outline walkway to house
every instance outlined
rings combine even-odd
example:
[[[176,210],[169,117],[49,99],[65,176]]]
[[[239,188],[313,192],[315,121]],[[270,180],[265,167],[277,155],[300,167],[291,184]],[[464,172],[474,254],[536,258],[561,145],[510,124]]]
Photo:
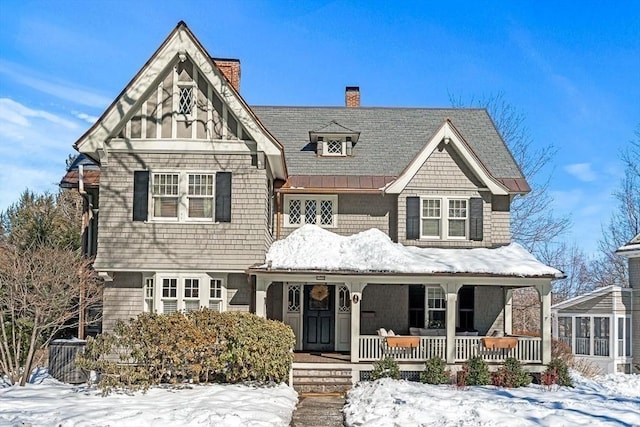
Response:
[[[339,427],[343,426],[343,418],[342,409],[345,403],[345,398],[341,395],[310,395],[300,394],[299,401],[292,418],[291,427]]]

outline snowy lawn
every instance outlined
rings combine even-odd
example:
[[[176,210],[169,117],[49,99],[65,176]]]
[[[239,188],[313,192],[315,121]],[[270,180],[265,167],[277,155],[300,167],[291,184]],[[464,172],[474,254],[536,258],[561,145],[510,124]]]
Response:
[[[297,392],[285,385],[270,387],[255,387],[239,385],[213,385],[193,386],[183,389],[154,388],[145,393],[138,392],[131,395],[113,393],[104,398],[94,387],[65,385],[41,372],[27,387],[15,386],[0,388],[0,425],[59,426],[196,426],[288,426],[297,402]]]
[[[436,386],[410,382],[385,379],[374,382],[364,382],[349,392],[345,408],[346,424],[352,426],[551,426],[640,426],[640,375],[611,374],[591,380],[574,374],[575,389],[565,387],[550,389],[536,385],[515,389],[498,388],[489,386],[460,389],[453,386]]]

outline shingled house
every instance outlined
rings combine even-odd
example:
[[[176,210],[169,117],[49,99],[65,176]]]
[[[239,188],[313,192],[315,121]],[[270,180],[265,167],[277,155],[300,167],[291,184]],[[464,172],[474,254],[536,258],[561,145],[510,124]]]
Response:
[[[632,361],[632,370],[637,373],[640,372],[640,340],[638,331],[640,331],[640,234],[638,234],[625,245],[618,249],[617,254],[628,258],[628,265],[629,285],[631,289],[630,314],[631,312],[631,324],[627,326],[630,340],[627,344],[627,352]]]
[[[425,359],[439,354],[452,366],[477,354],[497,363],[509,355],[516,356],[534,371],[550,360],[551,319],[551,282],[563,274],[538,262],[510,239],[510,206],[513,199],[531,190],[485,109],[421,108],[371,108],[361,106],[359,87],[346,87],[344,107],[285,107],[248,105],[240,94],[240,61],[212,57],[182,21],[97,121],[74,145],[77,150],[100,167],[96,254],[94,267],[107,282],[104,294],[104,330],[110,330],[117,319],[126,319],[145,311],[169,312],[201,308],[250,311],[288,323],[296,332],[298,352],[342,352],[358,374],[386,351],[394,351],[406,370],[416,369]],[[486,341],[484,337],[511,335],[511,295],[514,288],[535,286],[541,301],[541,337],[515,337],[503,343]],[[408,347],[381,346],[376,331],[382,328],[415,338]],[[82,181],[74,168],[64,178],[71,185]]]

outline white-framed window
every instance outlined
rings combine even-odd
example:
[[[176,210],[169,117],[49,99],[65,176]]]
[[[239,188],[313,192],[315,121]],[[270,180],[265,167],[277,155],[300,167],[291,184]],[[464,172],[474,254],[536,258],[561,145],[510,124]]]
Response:
[[[211,278],[209,284],[209,309],[220,312],[222,311],[223,303],[223,287],[221,279],[217,279]]]
[[[161,297],[162,307],[162,313],[167,314],[173,313],[178,310],[177,286],[178,280],[177,278],[162,278],[162,293]]]
[[[151,211],[153,220],[176,221],[213,221],[214,217],[215,195],[215,173],[209,172],[173,172],[153,171],[151,175]]]
[[[178,112],[181,117],[186,118],[191,118],[194,109],[195,103],[195,90],[193,84],[189,83],[178,83]]]
[[[336,226],[337,200],[337,196],[319,196],[287,195],[285,198],[285,226],[296,227],[306,224],[315,224],[322,227],[329,228]]]
[[[214,174],[188,174],[188,187],[187,191],[188,209],[188,218],[213,218],[214,194]]]
[[[318,137],[318,144],[322,144],[322,156],[346,156],[347,152],[347,140],[343,137]]]
[[[185,278],[184,281],[183,292],[184,310],[187,312],[196,311],[200,309],[200,279],[196,278]]]
[[[594,356],[609,356],[610,338],[610,321],[609,317],[594,317],[593,352]]]
[[[301,285],[297,284],[289,284],[287,288],[287,313],[299,313],[301,309]]]
[[[179,175],[175,173],[153,173],[152,190],[153,216],[159,218],[178,218],[179,192]]]
[[[573,334],[572,321],[572,317],[568,317],[558,316],[558,339],[571,348],[572,346],[572,338]]]
[[[558,316],[557,328],[558,328],[557,334],[559,339],[572,347],[573,353],[577,355],[585,355],[605,357],[612,357],[615,348],[617,356],[623,356],[622,352],[630,351],[625,346],[626,334],[630,333],[629,329],[625,329],[626,324],[623,317],[618,317],[617,323],[614,321],[615,317],[604,315],[572,314],[565,313]],[[613,338],[617,337],[617,348]],[[630,318],[627,318],[630,324]]]
[[[144,282],[144,312],[154,312],[154,277],[145,277]]]
[[[442,287],[426,287],[427,310],[426,327],[430,329],[441,329],[445,328],[446,322],[446,297]]]
[[[617,317],[617,357],[628,357],[632,355],[631,350],[631,316],[625,317]]]
[[[204,307],[221,312],[226,309],[225,299],[226,291],[223,278],[213,277],[206,273],[164,273],[160,272],[151,277],[145,277],[145,307],[156,306],[159,313],[168,314],[177,311],[186,312],[197,311]]]
[[[468,206],[469,202],[468,198],[430,197],[423,197],[421,200],[421,238],[430,239],[467,239],[469,232],[469,211]]]

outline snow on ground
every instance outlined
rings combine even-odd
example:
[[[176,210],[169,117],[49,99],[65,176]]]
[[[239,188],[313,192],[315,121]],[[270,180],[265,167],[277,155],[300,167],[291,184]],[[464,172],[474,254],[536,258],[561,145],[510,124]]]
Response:
[[[113,393],[103,398],[97,389],[84,386],[74,386],[62,383],[42,373],[30,384],[25,387],[14,386],[2,388],[0,378],[0,425],[23,426],[162,426],[288,426],[297,402],[297,393],[291,388],[283,384],[272,387],[255,387],[239,385],[214,385],[192,386],[184,389],[152,388],[145,393],[137,392],[133,394]]]
[[[562,387],[551,389],[536,385],[515,389],[497,388],[492,386],[460,388],[446,385],[436,386],[404,381],[385,379],[374,382],[363,382],[349,392],[345,409],[346,426],[550,426],[640,426],[640,375],[609,374],[592,380],[574,375],[575,388]]]
[[[387,379],[361,383],[349,392],[344,412],[348,426],[560,426],[640,426],[640,375],[609,374],[592,380],[574,374],[575,388],[557,387],[550,389],[537,385],[516,389],[508,389],[489,386],[460,389],[453,386],[436,386]],[[297,393],[287,386],[257,387],[237,385],[192,386],[182,389],[154,388],[145,393],[138,392],[132,394],[114,393],[104,398],[95,388],[63,384],[51,378],[43,370],[25,387],[0,385],[0,425],[59,426],[196,426],[200,425],[231,426],[288,426],[297,402]]]
[[[301,270],[338,270],[368,272],[423,273],[478,273],[517,276],[535,276],[550,275],[556,277],[563,277],[562,272],[541,263],[523,247],[515,243],[499,248],[454,249],[420,248],[395,243],[383,232],[375,228],[349,236],[341,236],[314,225],[304,225],[285,238],[272,244],[266,256],[266,263],[261,268]]]

